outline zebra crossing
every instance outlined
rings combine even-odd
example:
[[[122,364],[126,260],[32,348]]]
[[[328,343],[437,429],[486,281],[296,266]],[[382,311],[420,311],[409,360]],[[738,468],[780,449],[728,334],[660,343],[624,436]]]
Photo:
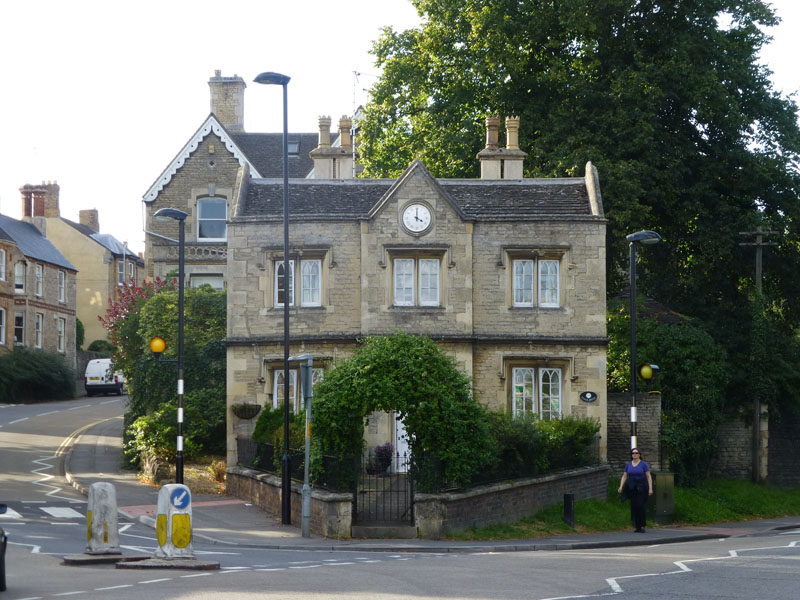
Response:
[[[56,522],[72,522],[85,518],[84,502],[54,503],[39,502],[33,501],[23,502],[6,502],[8,508],[6,513],[0,516],[0,522],[7,524],[16,523],[32,520],[50,520]]]

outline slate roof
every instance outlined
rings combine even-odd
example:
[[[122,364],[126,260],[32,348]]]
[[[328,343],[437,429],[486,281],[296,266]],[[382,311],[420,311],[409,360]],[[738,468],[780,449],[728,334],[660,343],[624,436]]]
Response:
[[[592,217],[592,212],[584,178],[505,180],[436,180],[442,190],[467,219],[483,221],[530,220],[559,218]],[[366,219],[373,208],[396,181],[392,179],[311,180],[294,180],[290,182],[290,216],[302,220],[351,220]],[[282,218],[283,204],[283,191],[282,180],[255,179],[250,181],[245,200],[237,216],[253,218]]]
[[[6,216],[0,214],[0,235],[5,234],[6,238],[14,241],[19,249],[24,255],[32,260],[45,262],[74,271],[78,271],[50,241],[42,235],[38,228],[29,223]]]
[[[241,133],[229,135],[245,155],[249,163],[265,178],[283,178],[282,158],[283,150],[283,133]],[[318,143],[318,133],[289,133],[288,137],[289,145],[293,142],[299,142],[299,153],[289,155],[289,178],[304,178],[310,173],[314,166],[313,161],[309,156],[309,152],[316,148]]]
[[[61,217],[64,222],[101,245],[111,252],[116,257],[122,257],[123,253],[127,257],[131,257],[140,266],[144,267],[144,261],[132,251],[128,249],[111,234],[102,234],[87,226],[79,223],[74,222],[68,219]]]

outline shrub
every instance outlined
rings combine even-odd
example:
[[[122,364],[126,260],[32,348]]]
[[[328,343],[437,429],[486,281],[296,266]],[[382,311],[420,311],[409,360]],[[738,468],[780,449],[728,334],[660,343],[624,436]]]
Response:
[[[117,349],[112,343],[106,340],[99,339],[91,342],[87,349],[87,350],[91,352],[95,352],[105,356],[110,357]]]
[[[17,347],[11,352],[0,355],[0,397],[9,402],[36,401],[71,399],[75,394],[75,371],[67,365],[62,355],[23,347]]]

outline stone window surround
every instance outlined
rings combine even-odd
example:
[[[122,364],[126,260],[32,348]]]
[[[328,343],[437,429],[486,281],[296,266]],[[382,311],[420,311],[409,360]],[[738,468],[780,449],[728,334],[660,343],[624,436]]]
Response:
[[[16,262],[14,270],[15,294],[25,294],[26,287],[27,265],[27,261],[21,260]]]
[[[66,319],[59,317],[55,317],[57,332],[57,352],[64,353],[66,349]]]
[[[7,254],[6,250],[0,247],[0,281],[6,281],[7,265],[6,267]]]
[[[42,348],[43,333],[44,313],[35,313],[34,330],[34,348]]]
[[[213,184],[210,183],[208,193],[199,194],[194,197],[194,227],[195,239],[199,242],[227,242],[227,224],[226,227],[226,233],[224,237],[218,238],[200,237],[200,206],[203,201],[208,200],[221,200],[225,202],[225,219],[226,225],[228,219],[230,206],[226,195],[219,193],[213,188]]]
[[[506,245],[502,247],[497,263],[497,266],[508,271],[509,275],[507,284],[508,306],[513,309],[522,310],[540,309],[545,310],[557,310],[565,307],[564,274],[564,267],[565,259],[567,268],[571,269],[577,266],[571,262],[572,245]],[[515,305],[514,300],[514,271],[513,267],[514,261],[521,259],[532,259],[534,263],[534,301],[532,306],[524,305]],[[559,301],[558,306],[540,305],[538,301],[539,287],[539,260],[557,260],[559,265]]]
[[[554,369],[560,372],[560,395],[559,416],[564,415],[564,401],[566,394],[566,380],[573,382],[578,378],[574,376],[569,377],[574,361],[549,357],[540,358],[516,356],[514,357],[503,357],[503,375],[501,379],[505,381],[506,393],[506,408],[508,413],[514,415],[514,370],[521,368],[531,368],[534,372],[533,386],[534,388],[532,401],[536,404],[533,414],[540,415],[541,390],[541,369]]]
[[[263,385],[263,391],[267,396],[270,405],[274,406],[277,399],[275,388],[277,380],[277,373],[284,371],[284,361],[283,357],[269,356],[264,356],[259,354],[257,346],[254,345],[254,356],[260,360],[260,372],[257,382]],[[334,359],[330,356],[314,356],[312,369],[316,372],[323,372],[330,368]],[[299,367],[295,364],[290,364],[290,371],[294,373]],[[295,376],[291,375],[293,384]]]
[[[66,303],[66,272],[62,270],[58,270],[58,302],[63,304]]]
[[[298,281],[298,270],[303,261],[320,260],[320,304],[304,306],[296,301],[299,297],[296,289],[294,301],[290,306],[291,309],[317,309],[324,308],[326,303],[326,295],[328,284],[328,271],[336,266],[333,248],[327,245],[312,245],[290,250],[289,259],[293,264],[293,273],[294,281]],[[260,252],[260,260],[256,265],[258,269],[270,273],[267,278],[268,284],[265,290],[265,306],[271,310],[283,310],[283,305],[277,303],[277,264],[283,264],[284,259],[282,246],[280,247],[261,247]]]
[[[0,346],[6,346],[6,338],[7,316],[7,312],[5,308],[0,307]]]
[[[36,262],[35,267],[35,296],[40,298],[43,297],[44,291],[44,274],[45,272],[44,265]]]

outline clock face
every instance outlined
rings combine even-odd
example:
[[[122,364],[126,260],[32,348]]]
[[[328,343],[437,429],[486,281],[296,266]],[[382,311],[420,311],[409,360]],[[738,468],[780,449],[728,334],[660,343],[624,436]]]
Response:
[[[423,232],[429,228],[431,224],[431,214],[429,208],[425,205],[417,203],[412,203],[405,208],[402,217],[403,224],[410,232],[417,233]]]

